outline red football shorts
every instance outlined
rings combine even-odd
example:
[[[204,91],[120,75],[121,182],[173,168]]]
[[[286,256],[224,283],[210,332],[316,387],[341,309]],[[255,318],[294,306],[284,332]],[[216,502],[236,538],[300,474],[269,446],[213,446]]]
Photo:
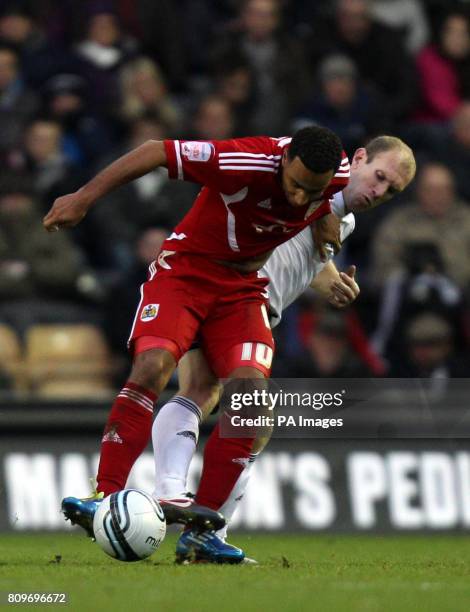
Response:
[[[130,347],[134,350],[137,339],[145,337],[144,349],[136,347],[138,352],[152,347],[151,337],[172,341],[168,344],[157,340],[155,346],[170,350],[177,361],[187,352],[194,340],[198,338],[213,370],[218,377],[226,377],[234,368],[248,365],[257,367],[267,376],[274,349],[274,344],[266,310],[266,298],[265,289],[268,279],[258,277],[257,273],[243,274],[201,256],[163,251],[156,262],[152,263],[149,269],[149,280],[141,286],[141,295],[129,341]]]

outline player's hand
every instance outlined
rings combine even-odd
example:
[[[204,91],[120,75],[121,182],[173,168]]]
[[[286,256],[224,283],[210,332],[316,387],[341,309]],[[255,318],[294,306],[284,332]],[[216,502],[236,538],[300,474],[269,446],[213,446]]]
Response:
[[[328,257],[327,249],[326,248],[328,244],[333,247],[335,254],[338,253],[341,248],[340,233],[340,219],[335,214],[331,213],[314,221],[311,227],[312,229],[312,234],[315,247],[319,254],[322,262],[327,261]]]
[[[358,296],[360,292],[360,288],[355,279],[356,269],[355,265],[349,267],[347,271],[339,273],[340,279],[334,282],[331,287],[331,294],[328,300],[331,304],[338,308],[343,308],[351,304]]]
[[[74,193],[59,197],[55,201],[52,207],[43,220],[43,224],[46,230],[50,232],[54,232],[62,228],[72,227],[78,224],[84,217],[88,211],[89,205],[79,191]]]

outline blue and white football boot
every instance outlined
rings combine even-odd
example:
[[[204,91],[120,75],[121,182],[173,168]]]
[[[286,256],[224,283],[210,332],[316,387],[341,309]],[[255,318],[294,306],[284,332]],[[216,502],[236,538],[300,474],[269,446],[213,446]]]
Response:
[[[89,537],[94,538],[93,523],[93,519],[96,511],[99,505],[104,498],[104,493],[98,493],[95,487],[92,494],[89,498],[85,498],[67,497],[62,500],[61,509],[67,521],[70,520],[72,525],[76,524],[83,528]]]
[[[180,564],[202,563],[233,564],[258,564],[255,560],[247,558],[243,550],[239,548],[227,543],[217,535],[214,531],[198,532],[192,529],[183,532],[178,540],[176,548],[176,562]]]

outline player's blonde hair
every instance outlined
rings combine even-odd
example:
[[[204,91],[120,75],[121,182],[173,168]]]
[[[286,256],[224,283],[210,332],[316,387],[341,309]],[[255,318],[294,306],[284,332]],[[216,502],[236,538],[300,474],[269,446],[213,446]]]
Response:
[[[415,175],[416,171],[416,161],[412,150],[404,141],[397,137],[386,135],[382,135],[374,138],[365,145],[365,149],[367,154],[367,163],[371,162],[377,154],[394,150],[400,151],[401,164],[409,176],[411,181]]]

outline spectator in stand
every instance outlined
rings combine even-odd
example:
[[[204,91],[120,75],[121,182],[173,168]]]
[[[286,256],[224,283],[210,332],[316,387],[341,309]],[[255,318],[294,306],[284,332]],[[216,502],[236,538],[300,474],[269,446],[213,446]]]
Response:
[[[208,95],[200,101],[190,129],[196,139],[205,140],[222,139],[228,139],[234,137],[235,122],[231,106],[223,98],[213,95]]]
[[[308,291],[285,311],[281,323],[275,330],[275,337],[277,345],[277,354],[274,367],[275,375],[283,377],[283,369],[292,372],[292,376],[301,376],[291,369],[291,363],[300,364],[302,357],[309,346],[310,338],[325,315],[329,313],[335,315],[338,311],[314,292]],[[384,376],[386,371],[386,364],[380,355],[376,352],[369,339],[356,307],[350,307],[339,313],[343,321],[348,345],[361,364],[365,366],[372,376]]]
[[[60,232],[52,237],[45,234],[41,224],[42,213],[35,198],[32,185],[26,176],[14,177],[10,175],[0,180],[0,320],[14,327],[21,336],[30,325],[40,322],[76,322],[86,320],[98,322],[99,316],[91,304],[102,298],[96,278],[86,266],[83,254],[73,244],[67,234]]]
[[[452,327],[446,319],[431,312],[425,311],[411,320],[406,330],[405,354],[391,366],[390,377],[403,378],[425,378],[434,379],[432,390],[442,393],[445,389],[447,378],[466,378],[470,376],[470,362],[468,354],[458,352]]]
[[[423,49],[416,59],[420,86],[421,100],[415,118],[420,121],[427,122],[445,122],[451,119],[461,104],[464,98],[470,98],[470,25],[468,16],[465,12],[452,11],[447,14],[438,28],[436,35],[436,41]]]
[[[304,378],[344,378],[367,377],[373,376],[373,372],[362,360],[353,347],[348,330],[348,325],[345,313],[328,309],[319,312],[316,320],[307,333],[305,339],[305,350],[300,358],[292,360],[291,364],[274,365],[275,375],[278,368],[279,370],[278,376],[288,376]]]
[[[164,241],[168,236],[168,231],[161,227],[150,227],[138,235],[133,248],[131,265],[125,273],[121,275],[111,290],[108,299],[106,311],[108,315],[106,319],[105,326],[110,345],[114,352],[127,358],[126,363],[130,358],[127,349],[127,341],[134,317],[136,308],[135,301],[135,296],[141,285],[147,278],[149,265],[156,259]],[[122,376],[126,375],[123,369]],[[118,302],[119,307],[115,308]]]
[[[318,65],[323,57],[336,53],[346,54],[355,62],[361,78],[368,87],[376,89],[383,99],[383,109],[396,123],[408,116],[415,106],[416,93],[415,82],[415,72],[410,58],[406,51],[399,33],[375,20],[371,14],[371,0],[336,0],[333,18],[318,19],[307,42],[307,52],[309,53],[311,66]]]
[[[404,256],[405,269],[391,274],[385,281],[381,296],[381,301],[378,311],[378,323],[371,342],[377,351],[393,361],[400,358],[406,338],[404,332],[410,320],[425,309],[452,321],[456,338],[465,338],[463,310],[463,292],[447,275],[443,260],[436,244],[423,242],[406,244]]]
[[[234,132],[234,136],[239,137],[245,136],[256,132],[252,126],[252,119],[254,112],[256,99],[255,84],[255,78],[249,62],[242,55],[236,56],[230,55],[219,59],[214,71],[215,95],[223,99],[230,105],[234,118],[235,125]]]
[[[373,277],[380,288],[392,273],[403,272],[406,266],[405,257],[408,245],[430,244],[434,245],[442,258],[445,273],[461,288],[467,288],[470,282],[470,209],[465,203],[458,199],[455,190],[455,179],[451,171],[443,164],[431,162],[422,166],[417,178],[416,191],[416,201],[390,212],[375,234],[372,247]]]
[[[215,59],[229,55],[245,56],[254,73],[256,93],[256,101],[252,121],[252,125],[255,133],[271,135],[282,133],[287,129],[293,110],[298,107],[307,90],[308,76],[305,60],[301,47],[294,38],[283,32],[282,14],[279,0],[245,0],[241,4],[237,29],[229,32],[225,31],[221,33],[220,40],[214,51]]]
[[[385,133],[389,131],[389,124],[379,97],[365,88],[360,81],[354,62],[346,56],[340,55],[333,55],[324,58],[321,62],[318,71],[318,86],[314,88],[315,95],[300,111],[294,121],[294,128],[299,129],[313,123],[325,126],[334,131],[341,138],[345,150],[352,153],[365,142],[368,136],[379,133]]]
[[[423,0],[373,0],[371,9],[374,17],[380,22],[401,32],[404,38],[406,48],[409,53],[413,55],[420,51],[429,40],[430,32],[429,22]]]
[[[49,117],[60,123],[63,131],[62,142],[62,147],[67,158],[85,168],[94,163],[112,148],[113,142],[113,130],[109,120],[90,111],[88,105],[88,84],[81,76],[74,74],[58,74],[47,81],[43,88],[43,94],[45,111]]]
[[[406,326],[415,315],[424,309],[431,310],[452,322],[456,339],[464,339],[463,316],[463,293],[470,285],[470,208],[456,198],[453,175],[448,168],[438,163],[427,163],[422,167],[417,179],[416,202],[407,204],[389,215],[374,234],[371,259],[373,263],[372,277],[381,293],[377,328],[372,341],[376,351],[395,361],[401,354]]]
[[[470,100],[466,100],[457,110],[452,118],[449,132],[435,143],[434,157],[452,169],[455,175],[457,190],[460,196],[470,204]]]
[[[2,300],[13,298],[67,296],[73,293],[80,270],[81,258],[78,252],[71,244],[66,234],[55,236],[51,242],[41,229],[41,212],[38,207],[31,189],[28,185],[29,181],[23,177],[15,179],[5,179],[0,186],[0,236],[1,240],[0,295]]]
[[[89,83],[96,110],[109,113],[117,110],[119,98],[119,69],[137,53],[137,44],[135,40],[125,35],[121,28],[118,17],[114,11],[112,2],[91,2],[84,38],[75,48],[75,52],[80,64],[80,71]]]
[[[62,141],[63,133],[61,125],[55,120],[47,118],[36,118],[31,121],[24,134],[23,149],[10,152],[7,160],[10,166],[31,175],[36,195],[47,205],[65,191],[72,191],[77,188],[83,178],[79,169],[66,155],[62,148]]]
[[[212,50],[214,41],[221,32],[238,28],[237,9],[241,3],[237,0],[219,0],[215,2],[207,2],[207,0],[181,0],[178,4],[185,18],[181,20],[179,30],[182,34],[184,42],[186,59],[189,75],[195,79],[200,79],[202,75],[209,75],[211,68],[210,64],[211,58],[208,49]],[[152,34],[153,40],[156,37]],[[147,0],[150,5],[151,0]]]
[[[5,151],[20,144],[22,133],[25,125],[38,109],[38,99],[34,92],[25,86],[20,69],[18,54],[12,47],[0,46],[0,150]]]
[[[200,48],[195,50],[193,46],[188,45],[187,36],[189,31],[198,39],[200,23],[199,19],[204,20],[204,12],[198,16],[197,10],[199,3],[194,0],[189,0],[191,11],[187,11],[186,2],[171,0],[118,0],[122,17],[138,35],[138,39],[150,57],[158,63],[167,78],[171,90],[186,91],[192,72],[187,71],[187,65],[192,59],[192,55],[195,51],[199,55],[207,55],[208,45],[203,43]],[[215,2],[203,2],[204,5],[220,5],[221,0]],[[212,27],[213,22],[209,21],[204,27]],[[194,16],[200,18],[195,21]]]
[[[167,125],[170,135],[175,136],[181,131],[181,112],[175,100],[170,96],[164,79],[160,69],[155,62],[148,58],[141,56],[126,63],[120,73],[120,86],[121,92],[120,97],[121,101],[119,115],[124,121],[129,122],[149,114],[156,115]]]
[[[17,51],[25,80],[30,86],[37,87],[54,74],[70,70],[70,66],[73,61],[72,55],[66,48],[54,46],[47,38],[41,28],[38,21],[33,15],[32,6],[28,9],[24,3],[18,2],[8,3],[4,10],[0,10],[0,41],[13,47]]]

